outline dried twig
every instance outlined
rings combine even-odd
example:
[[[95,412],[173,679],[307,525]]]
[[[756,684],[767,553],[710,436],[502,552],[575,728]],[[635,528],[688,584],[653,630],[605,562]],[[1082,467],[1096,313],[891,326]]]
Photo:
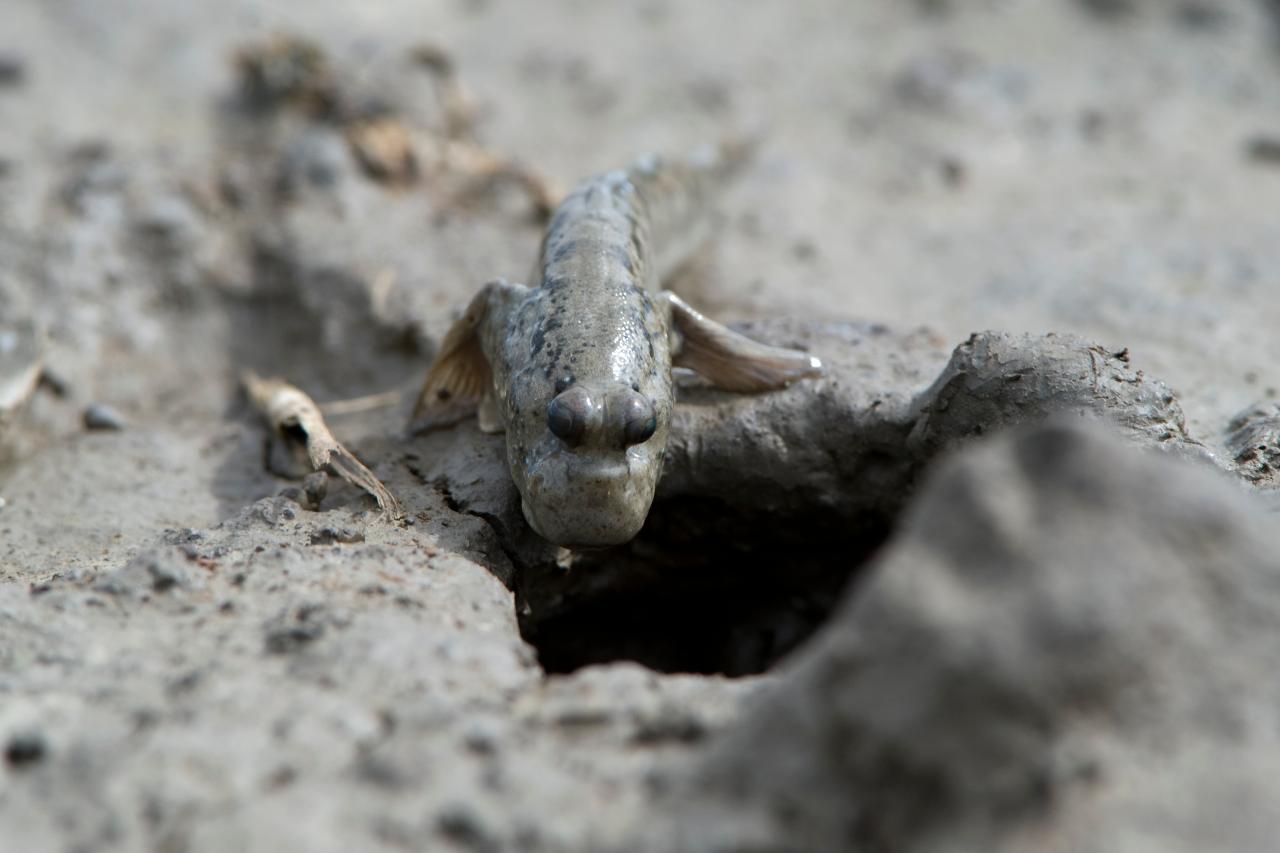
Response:
[[[311,398],[299,389],[280,380],[262,378],[248,370],[242,378],[245,389],[255,405],[275,430],[286,440],[297,437],[298,432],[302,433],[310,462],[315,470],[331,469],[344,480],[362,489],[374,497],[383,513],[394,519],[404,518],[404,513],[399,503],[375,475],[336,439],[329,430],[318,407]]]
[[[451,139],[458,139],[471,135],[477,121],[479,112],[474,97],[461,81],[452,58],[443,48],[437,45],[423,44],[410,51],[412,58],[431,73],[435,80],[444,116],[444,135]]]
[[[398,404],[405,397],[405,392],[401,390],[393,390],[352,398],[327,402],[320,406],[323,413],[332,416],[338,416],[361,413],[391,406]]]
[[[464,202],[468,196],[474,196],[492,189],[494,185],[506,180],[514,182],[530,199],[539,217],[546,218],[553,212],[565,195],[564,191],[545,175],[513,159],[471,142],[436,138],[424,140],[424,151],[433,171],[466,177],[471,184],[454,202]]]

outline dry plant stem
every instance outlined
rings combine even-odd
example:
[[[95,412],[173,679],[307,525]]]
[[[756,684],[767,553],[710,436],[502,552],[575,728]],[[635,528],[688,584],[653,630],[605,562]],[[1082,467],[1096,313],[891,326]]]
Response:
[[[464,176],[473,183],[464,189],[455,200],[455,204],[465,204],[468,198],[488,190],[498,181],[507,180],[515,182],[529,198],[539,216],[546,218],[565,196],[564,190],[538,171],[476,143],[431,136],[423,141],[424,161],[430,163],[429,170],[438,174]]]
[[[365,466],[332,435],[318,407],[310,397],[299,389],[280,380],[262,378],[252,371],[246,371],[241,380],[250,398],[271,426],[282,436],[287,436],[293,430],[301,430],[306,438],[306,449],[313,468],[318,471],[328,467],[343,479],[372,495],[385,515],[393,519],[403,518],[405,513],[396,499],[369,469]]]
[[[444,113],[445,135],[452,140],[470,136],[478,117],[478,111],[474,97],[462,83],[456,69],[456,64],[450,54],[438,45],[425,44],[411,50],[411,56],[434,77]]]
[[[404,390],[392,390],[358,397],[332,401],[319,405],[322,413],[329,416],[341,416],[366,412],[395,405],[399,403],[405,395]]]

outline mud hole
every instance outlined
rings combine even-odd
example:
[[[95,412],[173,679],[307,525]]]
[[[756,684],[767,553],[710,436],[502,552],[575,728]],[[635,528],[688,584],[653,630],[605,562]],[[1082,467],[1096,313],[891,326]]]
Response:
[[[537,649],[540,664],[547,673],[567,673],[589,665],[630,659],[659,672],[717,674],[734,677],[760,673],[803,644],[827,619],[860,569],[888,537],[891,521],[888,514],[849,519],[821,514],[784,518],[742,513],[716,499],[683,497],[656,503],[640,536],[623,547],[574,555],[570,567],[548,561],[523,567],[517,576],[517,609],[522,637]]]

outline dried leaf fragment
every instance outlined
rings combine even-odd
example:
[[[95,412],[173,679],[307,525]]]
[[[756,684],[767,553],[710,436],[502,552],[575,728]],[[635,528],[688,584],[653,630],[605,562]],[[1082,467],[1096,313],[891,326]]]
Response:
[[[320,45],[300,37],[280,34],[259,43],[241,49],[234,55],[243,95],[250,104],[270,108],[285,104],[294,105],[318,117],[330,117],[338,110],[339,94],[335,72]]]
[[[414,181],[418,173],[418,166],[412,134],[400,121],[392,117],[381,117],[349,124],[346,131],[349,144],[365,172],[373,179],[396,186],[407,186]]]
[[[304,435],[307,453],[314,470],[331,469],[344,480],[364,490],[374,498],[385,515],[397,520],[404,517],[404,511],[397,500],[375,475],[336,439],[329,430],[317,405],[305,392],[281,380],[262,378],[252,371],[246,371],[241,380],[250,398],[274,430],[287,439],[300,432]]]

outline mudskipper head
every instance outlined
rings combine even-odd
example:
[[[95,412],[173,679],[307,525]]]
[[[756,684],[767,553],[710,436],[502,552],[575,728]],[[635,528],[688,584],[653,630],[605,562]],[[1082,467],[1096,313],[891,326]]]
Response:
[[[666,442],[670,405],[655,401],[670,401],[670,385],[651,377],[652,388],[611,379],[575,381],[567,377],[559,379],[548,392],[549,401],[524,422],[528,436],[508,435],[511,470],[522,497],[524,517],[540,536],[568,548],[592,548],[621,544],[633,538],[642,527],[653,499]]]

